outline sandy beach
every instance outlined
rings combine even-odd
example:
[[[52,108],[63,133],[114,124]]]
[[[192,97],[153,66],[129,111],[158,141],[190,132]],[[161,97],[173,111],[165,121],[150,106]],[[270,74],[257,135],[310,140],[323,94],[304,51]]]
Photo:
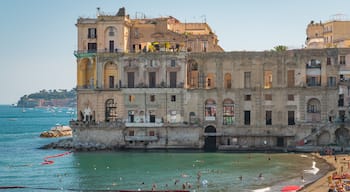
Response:
[[[318,154],[313,154],[315,157],[323,159],[327,161],[331,166],[331,167],[327,174],[322,177],[316,181],[310,184],[307,185],[302,189],[298,191],[305,192],[320,192],[324,191],[327,192],[332,185],[336,182],[344,182],[340,180],[333,180],[332,184],[330,184],[329,179],[335,172],[341,175],[342,174],[350,173],[349,164],[350,160],[350,156],[349,156],[345,154],[336,155],[336,156],[332,155],[328,155],[322,156]]]

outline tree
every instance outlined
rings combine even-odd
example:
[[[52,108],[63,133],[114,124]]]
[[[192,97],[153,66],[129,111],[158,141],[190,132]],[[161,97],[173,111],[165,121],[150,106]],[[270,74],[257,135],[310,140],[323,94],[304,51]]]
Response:
[[[278,45],[277,47],[276,45],[272,51],[280,52],[288,50],[288,47],[283,45]]]

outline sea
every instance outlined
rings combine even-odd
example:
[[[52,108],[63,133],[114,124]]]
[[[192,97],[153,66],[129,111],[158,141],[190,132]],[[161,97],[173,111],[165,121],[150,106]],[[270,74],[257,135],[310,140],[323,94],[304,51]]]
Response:
[[[130,190],[138,191],[148,190],[180,190],[184,188],[192,192],[209,191],[207,192],[246,191],[256,192],[269,191],[280,191],[283,186],[290,185],[302,186],[319,178],[328,171],[329,165],[320,159],[316,159],[309,154],[291,153],[271,153],[267,152],[251,153],[217,152],[187,151],[112,151],[90,152],[78,152],[55,149],[38,149],[42,146],[63,138],[39,138],[40,133],[58,125],[68,125],[70,120],[76,118],[75,108],[20,108],[7,105],[0,105],[0,192],[5,191],[107,191]]]

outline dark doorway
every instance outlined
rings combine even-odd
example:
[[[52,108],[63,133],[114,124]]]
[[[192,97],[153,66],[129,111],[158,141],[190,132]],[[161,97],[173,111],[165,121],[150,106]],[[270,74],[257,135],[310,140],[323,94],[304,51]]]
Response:
[[[210,134],[210,133],[217,133],[216,132],[216,131],[215,127],[211,126],[209,126],[205,128],[205,133],[209,133],[209,134],[209,135],[205,136],[205,139],[204,150],[208,152],[216,151],[217,147],[216,149],[216,138],[215,134],[211,135]]]
[[[114,76],[109,76],[109,88],[114,88]]]
[[[176,88],[177,80],[177,72],[170,72],[170,88]]]
[[[155,118],[156,120],[155,115],[150,115],[150,121],[151,123],[155,123]]]
[[[134,76],[134,72],[129,72],[127,73],[128,83],[128,88],[134,88],[134,80],[135,80]]]
[[[282,137],[277,137],[277,147],[284,147],[284,138]]]
[[[348,129],[347,129],[343,127],[340,128],[335,131],[336,141],[336,143],[341,146],[347,146],[349,145],[349,141],[350,137],[349,138],[349,133]]]
[[[149,88],[155,88],[156,86],[156,72],[149,72]]]

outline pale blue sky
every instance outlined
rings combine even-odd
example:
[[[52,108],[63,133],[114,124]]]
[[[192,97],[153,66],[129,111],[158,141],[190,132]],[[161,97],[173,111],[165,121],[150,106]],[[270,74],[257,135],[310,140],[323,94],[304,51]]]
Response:
[[[307,38],[305,33],[307,24],[312,20],[325,22],[329,20],[336,14],[344,14],[346,18],[350,20],[350,0],[292,0],[288,1],[276,0],[178,0],[171,1],[167,0],[33,0],[1,0],[0,5],[0,48],[1,54],[0,67],[0,104],[14,104],[22,95],[32,93],[44,89],[70,89],[76,86],[76,60],[72,52],[77,48],[77,32],[75,24],[78,17],[95,17],[97,6],[105,13],[116,13],[120,7],[125,7],[127,13],[133,18],[141,13],[148,17],[173,16],[184,22],[201,22],[205,19],[218,36],[220,45],[227,51],[236,51],[247,50],[256,51],[269,50],[278,45],[284,45],[295,48],[301,48]]]

